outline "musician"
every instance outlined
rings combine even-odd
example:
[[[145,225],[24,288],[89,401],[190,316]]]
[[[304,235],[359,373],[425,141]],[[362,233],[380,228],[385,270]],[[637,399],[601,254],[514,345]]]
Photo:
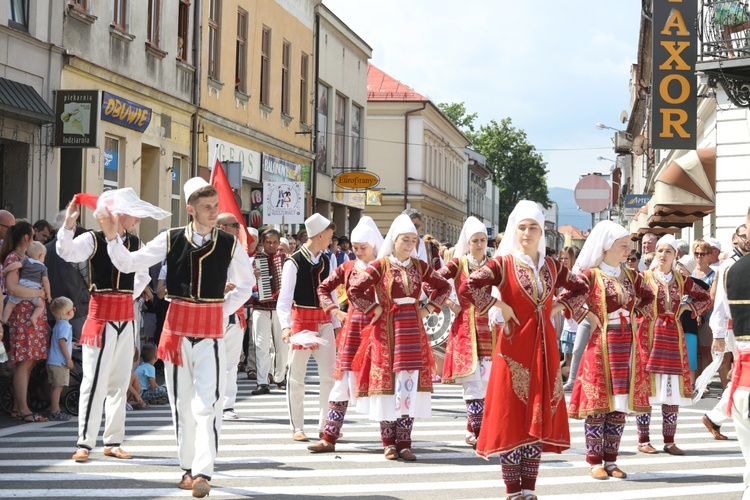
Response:
[[[319,434],[324,431],[329,393],[333,386],[333,374],[335,361],[334,326],[330,314],[321,308],[316,291],[321,282],[327,278],[335,267],[332,257],[326,258],[324,251],[329,245],[336,226],[322,215],[315,213],[305,221],[307,240],[305,244],[285,261],[282,273],[281,289],[277,303],[277,311],[282,331],[283,342],[291,343],[291,337],[305,330],[316,332],[328,344],[310,347],[295,345],[290,353],[287,398],[290,423],[295,441],[309,441],[304,431],[304,411],[305,377],[308,361],[311,354],[315,357],[320,380],[319,393]]]
[[[234,314],[230,315],[224,334],[224,343],[226,359],[226,382],[223,401],[223,420],[237,420],[239,416],[234,410],[237,392],[237,375],[238,367],[242,353],[242,345],[244,333],[247,323],[243,304]],[[238,238],[241,226],[233,213],[220,213],[217,219],[218,228]],[[234,288],[232,277],[228,276],[226,292]]]
[[[288,359],[288,347],[282,340],[281,328],[276,310],[278,294],[280,290],[280,278],[285,258],[284,253],[278,253],[280,242],[280,233],[274,229],[269,229],[262,234],[262,249],[255,257],[254,264],[256,280],[260,294],[264,293],[261,289],[265,286],[273,298],[267,299],[261,296],[258,300],[254,300],[252,318],[252,330],[255,347],[258,387],[250,393],[255,395],[270,394],[269,383],[274,382],[279,389],[286,390],[286,370]],[[275,355],[271,356],[270,346],[273,341]]]
[[[133,303],[146,289],[150,280],[147,267],[137,273],[124,273],[114,269],[106,248],[105,234],[100,231],[90,231],[73,238],[80,210],[79,195],[67,206],[65,223],[58,233],[56,247],[58,255],[67,262],[75,263],[84,262],[88,265],[91,295],[89,314],[84,325],[80,341],[83,355],[83,378],[81,386],[78,448],[72,458],[77,462],[87,462],[91,450],[96,444],[103,408],[106,416],[103,438],[105,455],[125,459],[133,458],[120,447],[125,434],[125,396],[130,379],[132,361],[137,337]],[[150,216],[160,220],[171,214],[139,199],[131,187],[106,192],[95,201],[96,207],[95,216],[106,212],[105,207],[119,214],[118,223],[112,229],[113,237],[122,238],[128,250],[137,251],[141,242],[132,232],[140,217]]]
[[[168,297],[172,298],[157,354],[165,362],[165,376],[176,433],[180,466],[185,472],[178,486],[182,489],[192,489],[193,497],[203,497],[209,494],[221,427],[222,404],[226,362],[223,335],[228,318],[251,296],[254,276],[247,272],[251,264],[249,258],[233,236],[216,228],[219,201],[216,189],[199,176],[188,180],[183,187],[189,215],[193,218],[189,225],[161,233],[143,248],[135,252],[128,252],[116,234],[117,217],[98,218],[108,244],[108,252],[114,265],[123,272],[146,270],[152,265],[165,259],[167,263],[166,283]],[[235,288],[224,293],[228,275],[232,276]]]

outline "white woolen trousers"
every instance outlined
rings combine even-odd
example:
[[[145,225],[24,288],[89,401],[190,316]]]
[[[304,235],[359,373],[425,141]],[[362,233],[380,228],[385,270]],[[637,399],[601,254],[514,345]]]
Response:
[[[732,380],[730,379],[725,389],[724,390],[720,399],[713,409],[706,413],[709,419],[716,425],[720,425],[729,418],[727,413],[728,411],[728,401],[732,386]]]
[[[285,381],[290,347],[283,343],[280,323],[276,311],[254,309],[252,316],[252,329],[256,355],[256,368],[258,385],[267,384],[269,372],[276,383]],[[271,342],[275,348],[273,357],[270,352]]]
[[[135,322],[107,322],[102,336],[102,348],[89,345],[82,345],[82,363],[83,377],[80,389],[79,412],[79,433],[77,446],[91,450],[95,446],[101,422],[102,409],[105,414],[105,422],[103,441],[105,446],[119,446],[124,439],[125,431],[126,397],[132,370],[136,339]]]
[[[239,318],[236,318],[237,323],[233,324],[227,324],[224,335],[224,345],[226,364],[225,389],[221,392],[224,394],[222,410],[233,410],[236,401],[237,391],[237,378],[238,366],[242,352],[242,346],[244,331],[239,322]]]
[[[320,387],[319,398],[319,420],[318,431],[323,433],[328,407],[329,395],[334,384],[333,375],[336,354],[333,327],[331,323],[322,324],[319,331],[321,338],[327,340],[328,344],[319,346],[316,350],[307,349],[291,350],[289,361],[289,369],[287,391],[287,402],[291,428],[293,432],[304,430],[304,411],[305,379],[306,369],[310,355],[313,355],[317,363]]]
[[[204,477],[210,480],[212,475],[220,437],[222,416],[222,389],[225,384],[225,348],[223,339],[195,339],[183,338],[181,342],[182,367],[165,361],[165,377],[178,446],[178,455],[180,466],[183,470],[190,471],[193,477]]]

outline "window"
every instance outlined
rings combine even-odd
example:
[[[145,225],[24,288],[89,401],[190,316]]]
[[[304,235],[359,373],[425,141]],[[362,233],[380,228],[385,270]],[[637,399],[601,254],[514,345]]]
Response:
[[[351,120],[351,168],[357,170],[361,168],[361,138],[360,140],[361,114],[362,108],[356,105],[352,105]]]
[[[104,163],[104,190],[113,189],[117,189],[119,186],[119,176],[120,152],[119,150],[120,140],[106,135],[105,140]]]
[[[220,81],[220,43],[221,45],[220,34],[221,0],[210,0],[209,11],[209,25],[208,68],[208,77],[216,81]]]
[[[28,18],[29,4],[28,0],[10,0],[9,5],[9,23],[14,27],[28,30]]]
[[[309,56],[303,53],[301,56],[300,77],[300,122],[304,124],[309,123],[308,108],[308,97],[309,93],[308,80],[308,76]]]
[[[270,29],[264,26],[262,30],[261,51],[260,78],[260,102],[269,107],[270,67],[271,35]]]
[[[337,93],[336,97],[335,126],[334,162],[333,166],[343,170],[345,162],[345,151],[346,123],[345,119],[346,113],[346,106],[347,102],[345,97]]]
[[[113,20],[112,24],[121,31],[127,32],[127,20],[128,0],[113,0]]]
[[[187,63],[189,35],[190,4],[189,0],[180,0],[178,16],[178,44],[177,59]]]
[[[319,93],[317,101],[317,134],[318,140],[316,154],[316,168],[322,172],[327,173],[328,158],[327,153],[328,109],[328,97],[329,89],[326,85],[319,84]]]
[[[83,11],[87,11],[88,9],[88,0],[69,0],[69,4],[75,8],[76,8]]]
[[[149,0],[148,19],[148,42],[155,47],[160,47],[161,18],[161,0]]]
[[[282,48],[282,55],[281,104],[281,113],[289,116],[291,115],[290,106],[290,77],[291,55],[291,46],[289,42],[284,41]]]
[[[235,90],[247,95],[247,44],[248,22],[248,13],[242,9],[238,9],[237,26],[236,55],[235,78]]]
[[[172,173],[171,204],[171,210],[172,214],[171,223],[171,227],[176,227],[180,226],[180,215],[182,211],[181,207],[182,169],[182,158],[173,156]]]

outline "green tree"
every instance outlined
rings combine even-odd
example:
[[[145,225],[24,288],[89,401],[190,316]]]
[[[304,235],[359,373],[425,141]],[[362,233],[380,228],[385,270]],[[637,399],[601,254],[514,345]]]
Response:
[[[474,122],[477,118],[477,113],[467,114],[465,103],[461,102],[462,103],[439,103],[438,107],[454,124],[471,138],[471,133],[475,132]]]
[[[499,187],[499,217],[500,227],[504,226],[511,211],[520,200],[526,199],[538,202],[547,208],[551,205],[546,181],[547,165],[542,156],[528,141],[525,131],[513,127],[511,118],[503,118],[500,123],[492,119],[489,124],[481,126],[473,139],[475,149],[486,156],[488,165],[493,173],[493,183]]]

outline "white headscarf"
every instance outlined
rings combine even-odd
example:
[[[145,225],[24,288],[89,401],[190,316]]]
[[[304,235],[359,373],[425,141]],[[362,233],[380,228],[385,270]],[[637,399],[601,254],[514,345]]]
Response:
[[[487,235],[487,230],[485,225],[475,217],[471,216],[468,217],[463,226],[454,250],[453,257],[457,258],[469,253],[469,241],[474,234],[481,233]]]
[[[95,218],[108,217],[107,212],[114,214],[123,214],[128,215],[142,219],[150,217],[157,220],[160,220],[172,215],[171,213],[140,199],[131,187],[104,191],[98,198],[97,205],[94,215]]]
[[[657,241],[655,248],[656,250],[661,245],[665,244],[669,245],[674,249],[675,253],[675,258],[672,264],[673,270],[676,266],[677,260],[676,256],[677,252],[677,242],[673,235],[669,234],[666,234]],[[656,258],[654,258],[651,264],[650,269],[655,269],[659,267],[659,265]]]
[[[538,250],[541,262],[546,254],[546,242],[544,233],[545,221],[543,213],[535,202],[527,200],[521,200],[515,207],[509,216],[504,236],[497,250],[496,255],[505,255],[510,254],[519,249],[520,243],[516,233],[517,227],[521,221],[528,219],[533,219],[539,224],[542,234],[538,244]]]
[[[576,261],[574,272],[584,271],[598,266],[603,260],[603,253],[611,248],[616,240],[630,235],[627,229],[609,220],[603,220],[596,225],[587,238]]]
[[[387,257],[393,255],[395,239],[400,235],[412,233],[418,236],[417,230],[409,216],[405,214],[400,214],[393,222],[389,230],[377,255],[377,258]],[[416,245],[410,256],[416,258],[417,258]]]
[[[379,229],[372,218],[368,216],[363,216],[356,227],[352,230],[350,241],[353,243],[367,243],[371,245],[376,255],[377,255],[383,243],[383,238]]]

